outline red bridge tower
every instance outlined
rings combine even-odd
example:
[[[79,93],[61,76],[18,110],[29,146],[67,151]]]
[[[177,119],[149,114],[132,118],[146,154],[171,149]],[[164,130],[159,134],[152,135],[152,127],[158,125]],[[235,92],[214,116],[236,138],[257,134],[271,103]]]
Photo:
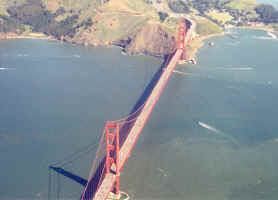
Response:
[[[186,41],[187,26],[186,21],[182,19],[183,20],[179,20],[178,37],[178,44],[177,49],[182,49],[183,51],[181,56],[180,61],[184,61],[185,60],[185,56],[184,56],[187,40]]]
[[[105,129],[106,141],[106,162],[105,166],[106,170],[106,174],[112,173],[116,175],[116,179],[113,187],[112,190],[115,195],[111,198],[115,199],[119,199],[120,197],[120,174],[119,157],[119,153],[120,149],[119,142],[120,141],[119,136],[119,123],[117,122],[107,122],[106,125]]]

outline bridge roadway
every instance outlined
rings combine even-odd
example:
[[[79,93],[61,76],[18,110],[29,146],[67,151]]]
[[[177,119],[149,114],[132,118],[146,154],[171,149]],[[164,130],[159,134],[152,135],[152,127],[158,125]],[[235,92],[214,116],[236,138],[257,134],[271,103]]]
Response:
[[[138,116],[126,139],[120,149],[119,156],[119,165],[121,169],[122,169],[130,154],[135,144],[137,139],[142,131],[142,130],[150,115],[154,106],[159,98],[171,75],[176,65],[179,61],[183,50],[178,48],[177,50],[162,73],[160,78],[156,84],[152,92],[148,98],[144,107],[141,112]],[[112,173],[106,174],[95,195],[93,200],[102,200],[106,199],[110,191],[111,191],[116,180],[116,175]],[[114,167],[116,166],[112,166],[112,171]]]

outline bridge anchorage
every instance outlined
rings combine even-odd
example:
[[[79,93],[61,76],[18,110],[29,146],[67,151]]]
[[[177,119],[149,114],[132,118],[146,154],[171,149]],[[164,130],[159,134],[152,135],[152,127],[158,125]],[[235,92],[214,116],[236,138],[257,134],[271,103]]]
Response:
[[[114,121],[107,121],[96,153],[94,161],[89,174],[88,181],[59,167],[49,166],[50,169],[71,179],[85,187],[84,188],[80,200],[128,200],[129,198],[128,194],[120,191],[120,175],[133,149],[135,144],[143,129],[153,109],[164,89],[177,63],[185,61],[185,51],[187,44],[190,39],[190,30],[187,30],[186,21],[181,19],[179,22],[177,48],[173,54],[169,55],[165,65],[160,68],[157,72],[139,100],[136,104],[130,115],[120,120]]]

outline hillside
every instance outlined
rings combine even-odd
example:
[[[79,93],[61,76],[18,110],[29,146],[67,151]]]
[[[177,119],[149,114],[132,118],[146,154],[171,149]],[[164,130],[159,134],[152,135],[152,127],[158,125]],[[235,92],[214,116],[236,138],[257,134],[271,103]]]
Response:
[[[12,33],[19,35],[30,35],[30,33],[42,33],[47,36],[58,39],[74,43],[89,45],[102,45],[115,44],[123,47],[129,54],[144,53],[155,55],[165,55],[172,51],[175,45],[175,41],[177,26],[177,22],[179,18],[187,18],[192,22],[196,22],[196,31],[199,36],[203,36],[220,33],[225,26],[234,26],[247,25],[251,22],[259,22],[270,23],[277,28],[276,21],[278,22],[278,12],[274,9],[257,4],[255,0],[12,0],[0,0],[0,37],[5,37]],[[192,44],[197,44],[195,40]]]

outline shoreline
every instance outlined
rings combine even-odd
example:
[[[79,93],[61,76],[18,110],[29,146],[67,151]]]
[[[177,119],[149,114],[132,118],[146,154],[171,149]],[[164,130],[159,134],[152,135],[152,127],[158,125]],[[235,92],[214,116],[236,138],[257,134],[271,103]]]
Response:
[[[231,27],[231,29],[235,29],[250,30],[259,30],[267,32],[273,33],[278,35],[278,31],[277,31],[270,27],[266,27],[262,26],[261,27],[245,26],[241,26],[237,27]]]
[[[61,41],[51,37],[41,37],[27,36],[18,36],[14,37],[8,37],[4,39],[1,40],[10,39],[34,39],[47,40],[51,40],[54,41],[52,40]]]
[[[62,41],[58,39],[51,36],[44,35],[40,33],[32,33],[29,35],[19,35],[12,33],[11,34],[3,35],[0,34],[0,40],[17,39],[38,39],[43,40],[58,41],[62,42]],[[198,36],[192,40],[191,41],[197,40],[197,41],[201,43],[200,46],[197,47],[193,49],[189,52],[188,58],[189,61],[195,59],[196,61],[196,56],[199,50],[204,46],[205,42],[205,40],[212,38],[223,36],[232,33],[222,31],[221,33],[216,33],[208,35]],[[271,33],[277,35],[278,35],[278,31],[277,31],[272,28],[264,27],[260,27],[242,26],[238,27],[234,27],[229,28],[232,29],[253,30],[259,30],[264,31],[267,33]],[[103,45],[107,47],[111,46],[114,47],[118,47],[120,46],[116,45],[110,44],[108,45]],[[146,54],[146,55],[150,56],[159,57],[164,57],[162,56],[158,56]],[[74,42],[66,41],[65,42],[72,44],[74,44]],[[84,44],[80,44],[84,46],[86,45]],[[120,47],[120,48],[124,51],[122,47]],[[96,45],[99,46],[103,46],[101,45]]]
[[[200,36],[199,38],[203,43],[203,41],[211,38],[223,36],[227,34],[231,34],[229,33],[227,33],[223,31],[224,32],[212,34],[203,36]]]
[[[230,34],[232,33],[222,31],[221,33],[217,33],[209,35],[201,36],[194,38],[201,41],[201,46],[197,48],[193,49],[189,56],[190,57],[189,60],[196,59],[196,55],[198,52],[204,45],[205,40],[216,37],[224,36],[225,35]],[[243,26],[237,26],[229,28],[232,29],[237,29],[248,30],[252,30],[265,31],[263,32],[274,34],[278,37],[278,31],[274,30],[273,28],[267,27],[261,27]]]
[[[188,59],[189,61],[196,60],[194,61],[198,60],[195,58],[198,56],[196,56],[198,52],[205,44],[205,40],[216,37],[224,36],[225,35],[230,33],[220,32],[222,33],[209,34],[211,35],[198,36],[192,40],[190,41],[199,40],[198,42],[200,42],[200,46],[196,47],[191,50],[191,52],[189,52]]]
[[[61,41],[51,36],[48,36],[39,34],[35,35],[37,34],[23,35],[12,34],[8,35],[10,34],[2,35],[0,33],[0,40],[16,39],[35,39],[48,40]]]

